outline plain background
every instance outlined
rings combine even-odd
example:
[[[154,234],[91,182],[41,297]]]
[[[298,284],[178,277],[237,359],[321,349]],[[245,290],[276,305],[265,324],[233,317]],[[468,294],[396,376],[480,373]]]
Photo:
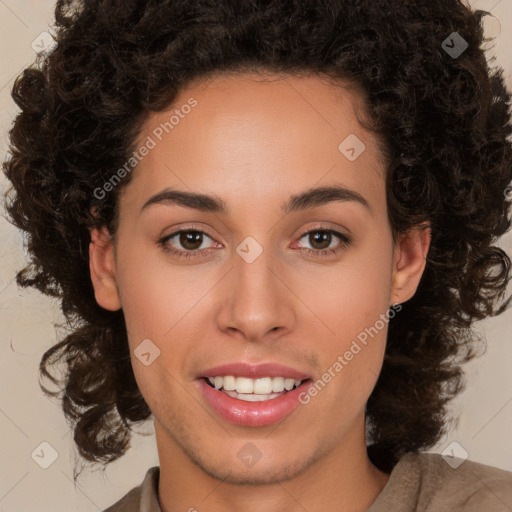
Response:
[[[57,303],[31,289],[18,289],[14,280],[15,272],[24,266],[25,256],[22,237],[5,219],[3,210],[0,222],[0,369],[3,381],[0,391],[0,423],[1,435],[0,512],[94,512],[104,509],[141,482],[148,468],[158,464],[154,435],[133,437],[131,450],[122,458],[109,466],[105,472],[84,470],[75,488],[72,478],[75,456],[72,436],[58,404],[48,400],[39,389],[38,366],[42,353],[57,341],[54,322],[62,321]],[[451,404],[452,415],[460,420],[432,451],[441,453],[448,448],[458,455],[463,448],[472,460],[512,471],[512,328],[512,310],[500,316],[480,323],[477,330],[487,339],[488,347],[485,355],[467,366],[467,390]],[[7,132],[17,111],[10,94],[14,78],[34,60],[41,33],[48,30],[53,18],[53,0],[0,0],[0,44],[1,51],[0,88],[0,155],[4,161],[7,148]],[[490,11],[502,24],[491,18],[486,24],[487,36],[497,36],[488,53],[488,60],[495,54],[498,60],[490,64],[505,67],[508,87],[512,90],[512,0],[472,0],[470,6]],[[41,442],[49,443],[58,456],[54,463],[45,470],[34,461],[48,461],[52,451]],[[512,234],[508,233],[500,245],[512,255]],[[2,173],[0,180],[2,191],[6,190],[7,182]],[[143,429],[152,435],[153,426],[150,420]]]

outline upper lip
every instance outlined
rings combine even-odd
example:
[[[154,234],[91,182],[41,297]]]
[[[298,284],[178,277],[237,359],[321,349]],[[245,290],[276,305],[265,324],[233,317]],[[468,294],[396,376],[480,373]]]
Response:
[[[268,377],[277,377],[292,378],[295,380],[305,380],[311,377],[307,374],[294,368],[275,363],[265,363],[255,364],[238,362],[236,363],[230,363],[214,367],[207,370],[200,374],[199,377],[205,377],[226,376],[230,375],[240,377],[252,378],[252,379]]]

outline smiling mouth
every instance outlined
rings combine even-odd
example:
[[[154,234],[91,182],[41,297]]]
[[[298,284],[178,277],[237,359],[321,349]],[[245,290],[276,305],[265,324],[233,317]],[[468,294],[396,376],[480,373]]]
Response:
[[[250,402],[255,402],[271,400],[279,397],[285,394],[289,391],[296,389],[303,384],[306,380],[299,380],[277,376],[278,377],[265,377],[253,379],[244,377],[239,377],[231,375],[204,378],[205,382],[211,387],[233,398]]]

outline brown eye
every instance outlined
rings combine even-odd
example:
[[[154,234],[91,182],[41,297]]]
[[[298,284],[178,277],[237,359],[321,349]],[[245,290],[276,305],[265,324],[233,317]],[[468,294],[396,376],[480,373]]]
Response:
[[[309,238],[308,241],[312,244],[314,249],[318,249],[319,250],[328,248],[332,240],[332,233],[327,231],[315,231],[308,234]]]
[[[327,253],[335,254],[342,248],[347,247],[350,243],[349,238],[342,234],[334,230],[328,229],[317,229],[311,230],[303,234],[300,239],[303,239],[307,237],[307,241],[311,246],[310,248],[306,247],[304,249],[309,254],[314,256],[323,255]],[[337,240],[338,238],[338,243],[333,246],[331,244]]]
[[[159,240],[158,243],[167,253],[181,257],[187,257],[202,256],[210,252],[208,246],[207,248],[201,247],[204,241],[204,237],[211,238],[208,234],[202,231],[189,229],[190,230],[179,230]],[[177,239],[174,242],[173,239]]]
[[[203,236],[203,232],[189,231],[184,231],[179,234],[179,242],[183,248],[190,250],[195,250],[199,249],[202,243]]]

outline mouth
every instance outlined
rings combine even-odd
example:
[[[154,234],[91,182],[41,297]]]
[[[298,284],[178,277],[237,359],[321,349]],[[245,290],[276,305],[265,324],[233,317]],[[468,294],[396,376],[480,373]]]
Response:
[[[274,399],[279,397],[290,391],[299,388],[304,381],[309,379],[301,380],[279,376],[258,378],[254,379],[240,376],[227,375],[225,376],[205,377],[203,378],[207,385],[221,392],[234,399],[250,402],[260,402]]]
[[[283,420],[302,404],[298,397],[309,388],[313,381],[309,375],[285,366],[274,364],[267,364],[253,365],[241,363],[235,363],[210,369],[197,376],[199,387],[206,404],[214,414],[230,423],[243,426],[260,427],[277,423]]]

